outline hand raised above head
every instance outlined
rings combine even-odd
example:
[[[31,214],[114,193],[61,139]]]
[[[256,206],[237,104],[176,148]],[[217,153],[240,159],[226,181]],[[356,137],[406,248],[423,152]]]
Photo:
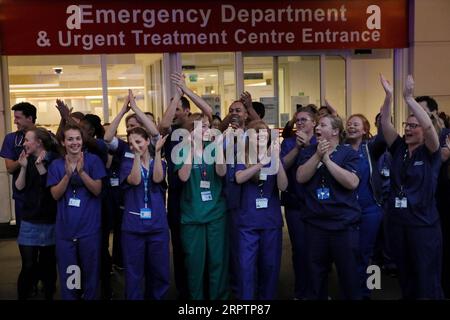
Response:
[[[386,79],[384,77],[381,73],[380,76],[380,82],[383,87],[384,91],[385,91],[386,95],[392,96],[393,94],[393,87],[391,83]]]
[[[405,85],[403,94],[405,99],[414,97],[413,96],[414,86],[414,81],[412,75],[408,75],[408,76],[405,82]]]
[[[63,100],[57,99],[56,100],[56,107],[58,110],[60,114],[62,119],[67,119],[70,115],[71,110],[68,107],[64,102]]]
[[[170,77],[172,81],[183,93],[186,92],[187,87],[186,84],[185,79],[185,75],[182,73],[173,73]]]
[[[251,94],[247,91],[241,92],[240,99],[246,108],[251,107],[252,103],[252,99]]]

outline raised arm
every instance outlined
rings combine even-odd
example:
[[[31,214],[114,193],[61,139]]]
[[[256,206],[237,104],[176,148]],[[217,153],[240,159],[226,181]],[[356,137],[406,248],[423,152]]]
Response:
[[[126,113],[130,110],[129,101],[129,96],[127,95],[124,99],[124,103],[121,110],[119,112],[108,127],[106,131],[105,132],[104,138],[105,142],[110,143],[116,134],[120,122]]]
[[[162,162],[161,154],[161,150],[168,136],[167,134],[163,137],[160,136],[156,144],[155,149],[155,154],[154,163],[153,174],[152,179],[154,183],[160,183],[163,181],[164,177],[164,172]]]
[[[404,98],[410,110],[414,115],[419,123],[423,127],[424,141],[425,145],[429,151],[433,153],[437,151],[440,147],[439,143],[439,139],[436,131],[430,118],[424,109],[415,100],[413,96],[414,81],[411,75],[408,75],[405,86],[404,93]]]
[[[129,93],[128,98],[130,102],[130,106],[131,108],[135,113],[140,122],[141,122],[148,133],[153,137],[158,136],[159,132],[154,122],[150,120],[150,119],[137,105],[135,101],[135,98],[133,94],[131,89],[129,89]]]
[[[169,105],[169,106],[164,113],[160,122],[159,126],[159,130],[162,135],[166,135],[166,134],[170,133],[170,130],[175,114],[178,103],[179,103],[183,93],[182,93],[181,89],[177,87],[176,93],[175,94]]]
[[[171,75],[171,77],[172,81],[182,90],[185,95],[189,97],[192,101],[202,112],[202,113],[208,117],[211,122],[212,116],[212,109],[205,100],[204,100],[190,89],[187,86],[185,80],[185,75],[181,73],[175,73]]]
[[[385,97],[384,102],[381,108],[381,119],[380,121],[384,138],[388,146],[390,147],[398,136],[398,134],[395,128],[391,122],[391,108],[393,92],[393,88],[391,84],[380,74],[380,82],[384,89],[385,93]]]
[[[327,99],[325,99],[325,106],[326,106],[329,113],[334,116],[338,116],[337,110],[331,105]]]
[[[56,107],[60,113],[61,119],[59,126],[57,130],[57,134],[56,134],[58,137],[61,136],[63,128],[64,129],[65,124],[73,125],[77,125],[77,124],[70,116],[71,108],[70,110],[66,104],[65,104],[63,100],[57,99],[56,100]]]
[[[248,114],[249,121],[256,120],[260,120],[260,118],[253,106],[252,102],[252,98],[250,93],[248,91],[244,91],[241,95],[240,98],[247,110]]]

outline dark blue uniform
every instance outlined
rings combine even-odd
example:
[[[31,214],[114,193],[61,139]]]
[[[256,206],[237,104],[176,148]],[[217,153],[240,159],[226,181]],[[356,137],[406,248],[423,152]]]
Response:
[[[236,158],[237,147],[235,143],[234,148],[234,164],[227,164],[227,170],[223,185],[223,192],[225,197],[227,208],[227,215],[229,227],[230,253],[230,266],[229,270],[230,274],[230,284],[231,290],[234,296],[238,296],[238,254],[237,256],[238,249],[237,245],[238,233],[238,229],[236,223],[236,209],[239,208],[241,200],[241,185],[236,183],[235,176],[237,163]],[[226,142],[225,144],[225,155],[226,153]]]
[[[341,292],[344,299],[360,299],[361,295],[359,285],[359,279],[357,271],[357,263],[359,255],[359,226],[361,213],[357,198],[356,191],[347,189],[337,182],[329,172],[325,165],[321,165],[310,180],[302,185],[305,197],[305,209],[301,211],[302,217],[305,222],[306,236],[308,248],[307,256],[310,281],[307,295],[309,299],[327,299],[323,287],[327,280],[327,276],[330,260],[334,260],[337,268],[340,284]],[[359,158],[357,153],[348,146],[338,145],[336,150],[330,155],[330,159],[341,167],[357,174]],[[305,163],[316,153],[317,145],[310,145],[299,155],[299,166]]]
[[[379,158],[381,157],[386,149],[386,144],[382,135],[377,135],[375,139],[370,141],[365,141],[361,143],[358,152],[360,159],[358,166],[358,172],[360,172],[360,182],[357,191],[359,204],[361,208],[360,241],[361,258],[358,266],[361,282],[361,287],[362,293],[365,298],[370,296],[370,292],[367,286],[367,269],[373,255],[376,239],[382,220],[382,209],[381,205],[383,201],[382,196],[383,190],[383,179],[381,174],[377,167]]]
[[[443,163],[439,174],[438,185],[436,192],[436,197],[438,209],[440,217],[443,239],[443,245],[442,286],[444,293],[446,299],[450,298],[450,214],[449,216],[450,200],[449,192],[450,188],[450,160]],[[450,129],[442,129],[440,139],[441,148],[446,146],[445,138],[450,134]]]
[[[0,157],[11,160],[16,161],[18,160],[20,155],[23,150],[23,144],[25,135],[23,131],[15,131],[17,132],[7,134],[4,139],[0,153]],[[23,204],[25,199],[23,193],[19,193],[15,186],[15,182],[20,172],[20,166],[12,175],[12,186],[14,203],[15,207],[15,212],[16,224],[20,229],[20,224],[23,213]]]
[[[391,191],[389,196],[388,229],[393,256],[398,268],[403,297],[407,299],[439,299],[443,297],[441,286],[442,238],[440,223],[435,198],[438,175],[441,164],[440,150],[431,154],[424,144],[414,150],[411,157],[409,156],[408,147],[404,140],[399,135],[395,141],[389,149],[393,159],[392,167],[396,170],[391,170]]]
[[[264,300],[272,300],[276,297],[281,258],[282,240],[282,228],[283,224],[276,175],[267,175],[265,181],[260,179],[258,184],[250,180],[243,184],[240,207],[235,212],[236,217],[233,219],[237,228],[237,250],[234,254],[238,254],[238,293],[237,298],[243,300],[255,299]],[[258,202],[261,198],[268,202],[262,208],[257,208]],[[238,164],[235,171],[244,170],[246,165]]]
[[[295,277],[294,290],[295,299],[306,299],[308,275],[307,277],[307,269],[306,252],[307,250],[305,234],[305,226],[301,216],[301,211],[304,204],[304,199],[300,184],[297,183],[296,176],[298,155],[292,166],[286,171],[289,183],[287,190],[281,193],[281,204],[285,209],[285,217],[292,248],[292,259]],[[283,159],[292,149],[296,147],[296,136],[284,139],[281,145],[280,158]],[[317,143],[315,135],[311,139],[310,144]]]
[[[98,295],[100,271],[101,227],[101,197],[96,197],[87,189],[79,176],[74,172],[65,193],[57,202],[56,235],[56,251],[60,282],[61,298],[67,300],[79,299],[77,288],[68,287],[68,281],[70,266],[78,266],[81,271],[81,289],[83,293],[83,299],[88,300],[97,299]],[[84,171],[94,180],[103,179],[106,175],[104,165],[98,157],[89,153],[84,153]],[[58,159],[53,161],[49,167],[47,185],[49,187],[56,185],[61,181],[65,174],[65,159]]]
[[[140,300],[144,298],[149,299],[160,300],[164,298],[169,287],[170,276],[169,233],[165,204],[165,190],[162,184],[155,184],[152,179],[155,161],[151,161],[149,172],[141,167],[141,183],[137,186],[131,186],[126,181],[132,169],[133,161],[127,159],[122,162],[120,174],[120,179],[125,192],[124,197],[124,213],[122,225],[122,240],[125,274],[125,299]],[[144,208],[148,208],[152,211],[150,217],[143,217],[140,211]],[[145,278],[145,296],[140,284]],[[166,168],[163,161],[163,172]],[[147,187],[144,186],[147,180]],[[147,194],[144,193],[147,188]]]
[[[184,262],[185,258],[181,240],[181,215],[180,202],[183,184],[175,171],[175,165],[171,158],[172,149],[180,142],[178,141],[171,141],[171,137],[168,137],[164,146],[165,157],[167,162],[167,176],[168,188],[167,207],[168,221],[170,229],[171,237],[172,251],[175,283],[178,293],[178,299],[187,299],[188,295],[187,275]],[[172,132],[181,127],[179,126],[172,126],[171,131]]]

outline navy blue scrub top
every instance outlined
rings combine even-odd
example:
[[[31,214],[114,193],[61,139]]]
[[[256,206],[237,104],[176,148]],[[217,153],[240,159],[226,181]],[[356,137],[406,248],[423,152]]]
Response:
[[[93,195],[86,187],[75,170],[64,194],[57,202],[56,233],[57,239],[69,239],[85,237],[100,232],[101,226],[101,197]],[[102,180],[106,175],[106,171],[103,163],[99,157],[86,151],[84,154],[84,171],[94,180]],[[53,161],[49,167],[47,182],[47,188],[58,184],[66,174],[65,169],[65,162],[64,157]],[[80,200],[80,207],[69,206],[69,202],[74,196]]]
[[[370,185],[370,176],[371,174],[369,160],[365,151],[366,147],[366,141],[360,144],[358,152],[359,158],[360,160],[358,166],[358,171],[360,174],[360,182],[357,189],[358,201],[362,209],[368,208],[377,205],[377,204],[374,198],[373,192]],[[372,168],[372,170],[377,170],[377,168]]]
[[[17,132],[10,133],[5,136],[0,153],[0,157],[11,160],[16,161],[18,160],[20,155],[23,150],[23,144],[25,135],[23,131],[15,131]],[[25,199],[23,193],[18,192],[15,186],[15,182],[20,172],[20,167],[12,175],[12,181],[13,199],[20,201]]]
[[[388,151],[392,154],[391,189],[389,199],[389,216],[392,221],[401,224],[419,226],[428,226],[433,224],[437,221],[439,217],[436,205],[435,196],[438,176],[441,164],[440,149],[431,154],[425,145],[421,145],[413,151],[411,158],[409,156],[408,148],[403,138],[398,136]],[[401,198],[400,189],[401,184],[404,186],[404,193],[407,199],[407,208],[395,208],[395,197]]]
[[[236,221],[238,226],[241,227],[256,229],[270,229],[282,227],[283,223],[279,198],[279,194],[277,184],[277,175],[267,175],[267,179],[260,187],[254,182],[251,179],[241,185],[242,193],[240,197],[241,201],[240,208],[236,210]],[[256,209],[256,199],[261,197],[261,188],[263,192],[263,198],[268,198],[268,208],[264,208]],[[246,166],[242,164],[238,164],[236,167],[236,171],[245,170]]]
[[[151,210],[151,219],[142,219],[139,214],[141,208],[145,208],[144,195],[144,182],[142,177],[139,186],[133,186],[127,183],[127,178],[131,172],[133,164],[133,159],[124,158],[121,165],[120,176],[121,185],[124,191],[124,212],[122,226],[122,231],[141,233],[145,233],[163,230],[168,228],[166,211],[165,206],[165,190],[162,183],[156,185],[153,181],[154,160],[152,160],[149,169],[150,173],[147,175],[147,170],[143,169],[145,174],[148,178],[148,201],[147,205]],[[164,176],[165,179],[166,165],[165,161],[162,161]]]
[[[288,187],[286,191],[281,192],[281,204],[286,207],[291,208],[300,209],[304,202],[303,191],[301,185],[297,182],[296,178],[296,174],[300,155],[304,149],[303,147],[299,152],[291,167],[285,171],[288,179]],[[296,136],[285,138],[281,144],[280,153],[280,158],[283,159],[290,151],[296,147]],[[310,144],[316,144],[317,140],[315,136],[311,137]]]
[[[358,203],[356,190],[349,190],[338,183],[328,170],[325,165],[322,164],[309,181],[302,184],[304,190],[305,204],[305,210],[302,210],[302,216],[303,220],[317,227],[328,230],[345,230],[348,226],[359,222],[361,215],[360,207]],[[336,150],[330,156],[331,160],[341,167],[349,171],[354,173],[359,177],[358,167],[359,159],[358,153],[348,146],[342,145],[338,145]],[[317,144],[309,146],[302,151],[299,158],[299,165],[306,163],[316,152],[317,148]],[[324,186],[329,189],[330,195],[329,199],[323,200],[318,200],[317,195],[317,190],[322,187],[322,180],[324,180]]]

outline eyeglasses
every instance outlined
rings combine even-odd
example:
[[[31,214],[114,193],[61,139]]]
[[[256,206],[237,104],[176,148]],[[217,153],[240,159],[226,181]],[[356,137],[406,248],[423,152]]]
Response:
[[[405,128],[409,127],[411,129],[417,129],[415,128],[420,127],[420,124],[414,123],[403,122],[402,124],[403,128],[407,129]]]
[[[296,123],[306,124],[305,123],[307,122],[311,120],[312,119],[304,118],[298,118],[300,119],[296,119]]]

